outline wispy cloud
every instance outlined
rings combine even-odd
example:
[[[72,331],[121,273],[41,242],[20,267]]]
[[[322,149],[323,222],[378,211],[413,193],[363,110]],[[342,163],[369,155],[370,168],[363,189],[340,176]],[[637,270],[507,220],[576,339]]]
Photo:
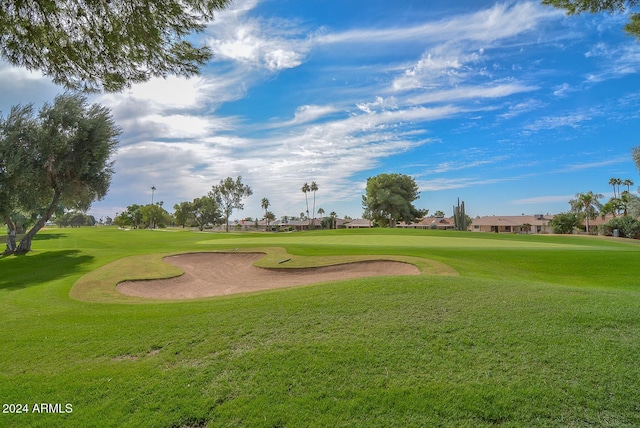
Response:
[[[640,45],[637,43],[612,46],[600,41],[590,50],[585,53],[585,57],[597,60],[600,65],[600,69],[596,72],[590,73],[586,76],[586,80],[590,83],[596,83],[611,79],[618,78],[631,74],[637,74],[640,70]]]
[[[563,127],[578,128],[585,122],[590,121],[592,118],[583,113],[576,113],[562,116],[549,116],[541,118],[527,125],[525,125],[523,129],[527,131],[536,132]]]
[[[553,16],[559,16],[559,12],[549,8],[542,8],[534,2],[519,2],[514,4],[497,4],[490,8],[485,10],[435,22],[430,22],[420,25],[402,27],[358,29],[327,34],[317,37],[317,42],[326,44],[347,43],[395,43],[410,40],[429,40],[433,42],[444,42],[452,40],[472,40],[488,42],[522,33],[534,29],[540,20]]]

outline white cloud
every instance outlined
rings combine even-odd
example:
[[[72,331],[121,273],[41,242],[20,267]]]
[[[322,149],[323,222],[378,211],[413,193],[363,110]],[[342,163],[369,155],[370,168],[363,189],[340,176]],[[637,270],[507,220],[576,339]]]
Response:
[[[600,69],[596,72],[587,74],[586,80],[591,83],[601,82],[610,79],[619,78],[631,74],[637,74],[640,70],[640,45],[635,41],[631,41],[630,43],[622,45],[612,46],[602,42],[595,44],[592,49],[585,53],[585,57],[598,61]]]
[[[310,49],[310,45],[306,33],[293,22],[282,19],[274,19],[270,20],[251,18],[247,13],[257,6],[256,0],[248,2],[241,2],[237,5],[232,4],[229,10],[221,12],[217,21],[208,27],[207,44],[212,50],[214,54],[214,61],[220,61],[229,60],[253,67],[261,68],[274,72],[299,66],[303,61]]]
[[[520,115],[531,111],[538,110],[544,108],[547,104],[539,100],[535,99],[528,99],[509,106],[507,112],[498,115],[499,118],[506,119],[510,119]]]
[[[430,88],[440,86],[443,84],[451,86],[456,84],[465,79],[466,75],[472,71],[468,64],[476,62],[479,58],[479,52],[474,52],[467,54],[463,54],[461,50],[453,48],[450,44],[445,44],[434,48],[432,51],[426,54],[413,66],[406,70],[399,76],[395,78],[391,86],[395,91],[405,91],[420,88]]]
[[[530,85],[526,85],[518,83],[506,83],[502,84],[497,84],[489,86],[461,86],[451,89],[435,91],[426,91],[419,95],[407,97],[407,104],[418,105],[441,102],[452,102],[464,100],[500,98],[507,97],[519,93],[535,91],[538,87]]]
[[[360,29],[322,35],[317,37],[317,42],[323,44],[348,43],[386,43],[413,40],[427,40],[432,43],[456,40],[471,40],[488,42],[513,36],[534,29],[541,20],[551,17],[563,16],[561,12],[550,8],[543,7],[534,2],[519,2],[512,5],[504,4],[497,4],[488,9],[444,20],[414,26],[376,29]]]
[[[569,92],[573,91],[571,87],[568,83],[564,83],[554,88],[553,95],[561,97],[566,96]]]
[[[543,130],[553,129],[563,127],[577,128],[587,121],[591,120],[592,118],[583,113],[575,113],[573,114],[558,116],[551,116],[543,117],[530,124],[524,126],[524,130],[536,132]]]

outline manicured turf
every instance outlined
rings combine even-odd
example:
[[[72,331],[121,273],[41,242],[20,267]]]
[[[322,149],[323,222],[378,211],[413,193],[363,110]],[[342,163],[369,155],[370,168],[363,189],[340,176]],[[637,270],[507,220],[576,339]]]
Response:
[[[582,237],[505,235],[425,231],[379,230],[313,232],[285,234],[212,234],[176,231],[124,231],[106,228],[45,230],[36,240],[32,254],[0,258],[0,310],[2,314],[0,357],[0,395],[4,404],[27,404],[29,414],[0,414],[0,426],[111,426],[115,427],[286,426],[640,426],[640,262],[640,247],[636,242]],[[278,248],[305,262],[376,256],[416,257],[444,263],[460,275],[372,278],[189,302],[130,304],[79,301],[68,297],[73,285],[88,274],[96,276],[114,261],[121,271],[155,271],[159,254],[227,249]],[[35,403],[61,403],[54,411],[72,404],[72,413],[33,413]]]

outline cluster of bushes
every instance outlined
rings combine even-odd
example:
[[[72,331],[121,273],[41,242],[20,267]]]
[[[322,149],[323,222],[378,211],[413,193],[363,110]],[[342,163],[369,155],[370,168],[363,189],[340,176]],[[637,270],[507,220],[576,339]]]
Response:
[[[630,216],[615,217],[599,228],[599,233],[605,235],[614,235],[614,230],[618,230],[619,236],[629,238],[636,239],[640,237],[640,221]]]
[[[632,216],[628,215],[624,215],[612,219],[605,224],[598,226],[598,234],[609,236],[615,235],[615,230],[618,230],[618,236],[634,239],[640,238],[640,221]],[[571,212],[572,213],[562,213],[557,215],[551,220],[550,224],[554,233],[561,234],[571,234],[577,229],[586,227],[582,222],[579,214]]]

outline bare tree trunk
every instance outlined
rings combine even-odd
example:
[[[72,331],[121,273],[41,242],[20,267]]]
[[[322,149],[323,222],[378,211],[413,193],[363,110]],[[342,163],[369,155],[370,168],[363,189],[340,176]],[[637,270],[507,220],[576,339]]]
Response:
[[[16,254],[23,254],[31,251],[32,241],[37,232],[41,230],[54,212],[58,204],[60,197],[60,193],[56,191],[53,199],[46,211],[37,221],[36,223],[27,233],[21,240],[15,251]]]
[[[9,213],[4,213],[2,216],[7,226],[7,230],[6,247],[2,254],[5,255],[13,254],[16,250],[17,245],[16,244],[16,235],[17,227],[15,223],[11,219]]]

